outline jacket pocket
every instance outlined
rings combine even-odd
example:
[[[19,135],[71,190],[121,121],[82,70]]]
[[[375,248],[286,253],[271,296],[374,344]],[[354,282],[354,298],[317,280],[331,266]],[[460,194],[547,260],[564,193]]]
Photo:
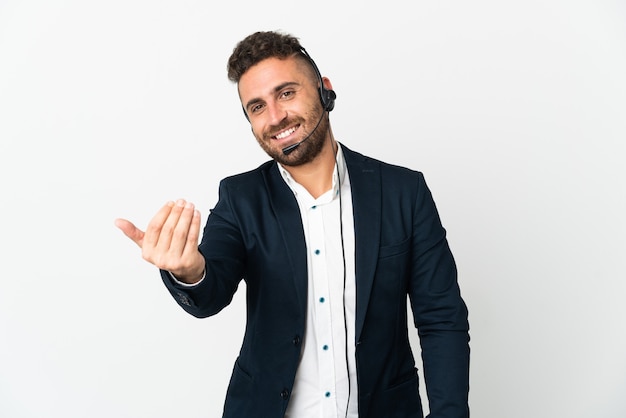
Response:
[[[405,253],[410,249],[411,240],[410,237],[398,243],[389,245],[381,246],[379,250],[379,259],[381,259],[398,255]]]
[[[402,378],[404,380],[395,382],[392,386],[381,392],[372,395],[370,408],[366,417],[371,418],[423,418],[423,414],[418,386],[418,377],[416,369]]]
[[[263,407],[267,405],[267,402],[260,402],[258,395],[258,391],[255,385],[255,379],[241,367],[238,359],[234,366],[231,379],[228,388],[224,405],[223,417],[226,418],[252,417],[263,416]]]
[[[252,391],[253,387],[253,380],[252,376],[243,369],[240,364],[238,359],[235,363],[232,374],[227,393],[227,398],[234,398],[249,397]]]

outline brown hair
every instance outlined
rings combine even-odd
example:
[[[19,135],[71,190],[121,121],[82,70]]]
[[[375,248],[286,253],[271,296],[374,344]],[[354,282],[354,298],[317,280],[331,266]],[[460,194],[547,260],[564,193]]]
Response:
[[[304,59],[307,59],[302,52],[302,47],[299,42],[298,38],[291,35],[272,31],[263,32],[259,31],[248,36],[239,42],[234,49],[228,61],[227,67],[229,80],[238,83],[243,74],[251,67],[263,60],[274,57],[281,59],[285,59],[297,54]]]

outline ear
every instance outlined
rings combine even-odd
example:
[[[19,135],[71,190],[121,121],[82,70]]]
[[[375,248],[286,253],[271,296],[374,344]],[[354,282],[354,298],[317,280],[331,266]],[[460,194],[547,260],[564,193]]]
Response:
[[[330,81],[328,77],[322,77],[322,82],[325,89],[329,90],[333,90],[331,81]]]

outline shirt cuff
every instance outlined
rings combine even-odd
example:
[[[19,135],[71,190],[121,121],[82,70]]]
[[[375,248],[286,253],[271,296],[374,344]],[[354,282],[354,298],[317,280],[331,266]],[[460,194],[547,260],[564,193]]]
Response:
[[[177,279],[172,273],[168,271],[169,274],[172,279],[175,283],[176,284],[185,287],[193,287],[201,283],[205,278],[206,274],[206,270],[204,270],[203,273],[202,277],[198,282],[191,284],[183,282]]]

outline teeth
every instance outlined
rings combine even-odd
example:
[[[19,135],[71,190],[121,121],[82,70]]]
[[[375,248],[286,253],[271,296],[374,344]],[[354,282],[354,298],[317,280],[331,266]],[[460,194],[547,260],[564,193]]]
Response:
[[[296,129],[297,128],[293,127],[277,135],[276,136],[277,139],[282,139],[292,134]]]

